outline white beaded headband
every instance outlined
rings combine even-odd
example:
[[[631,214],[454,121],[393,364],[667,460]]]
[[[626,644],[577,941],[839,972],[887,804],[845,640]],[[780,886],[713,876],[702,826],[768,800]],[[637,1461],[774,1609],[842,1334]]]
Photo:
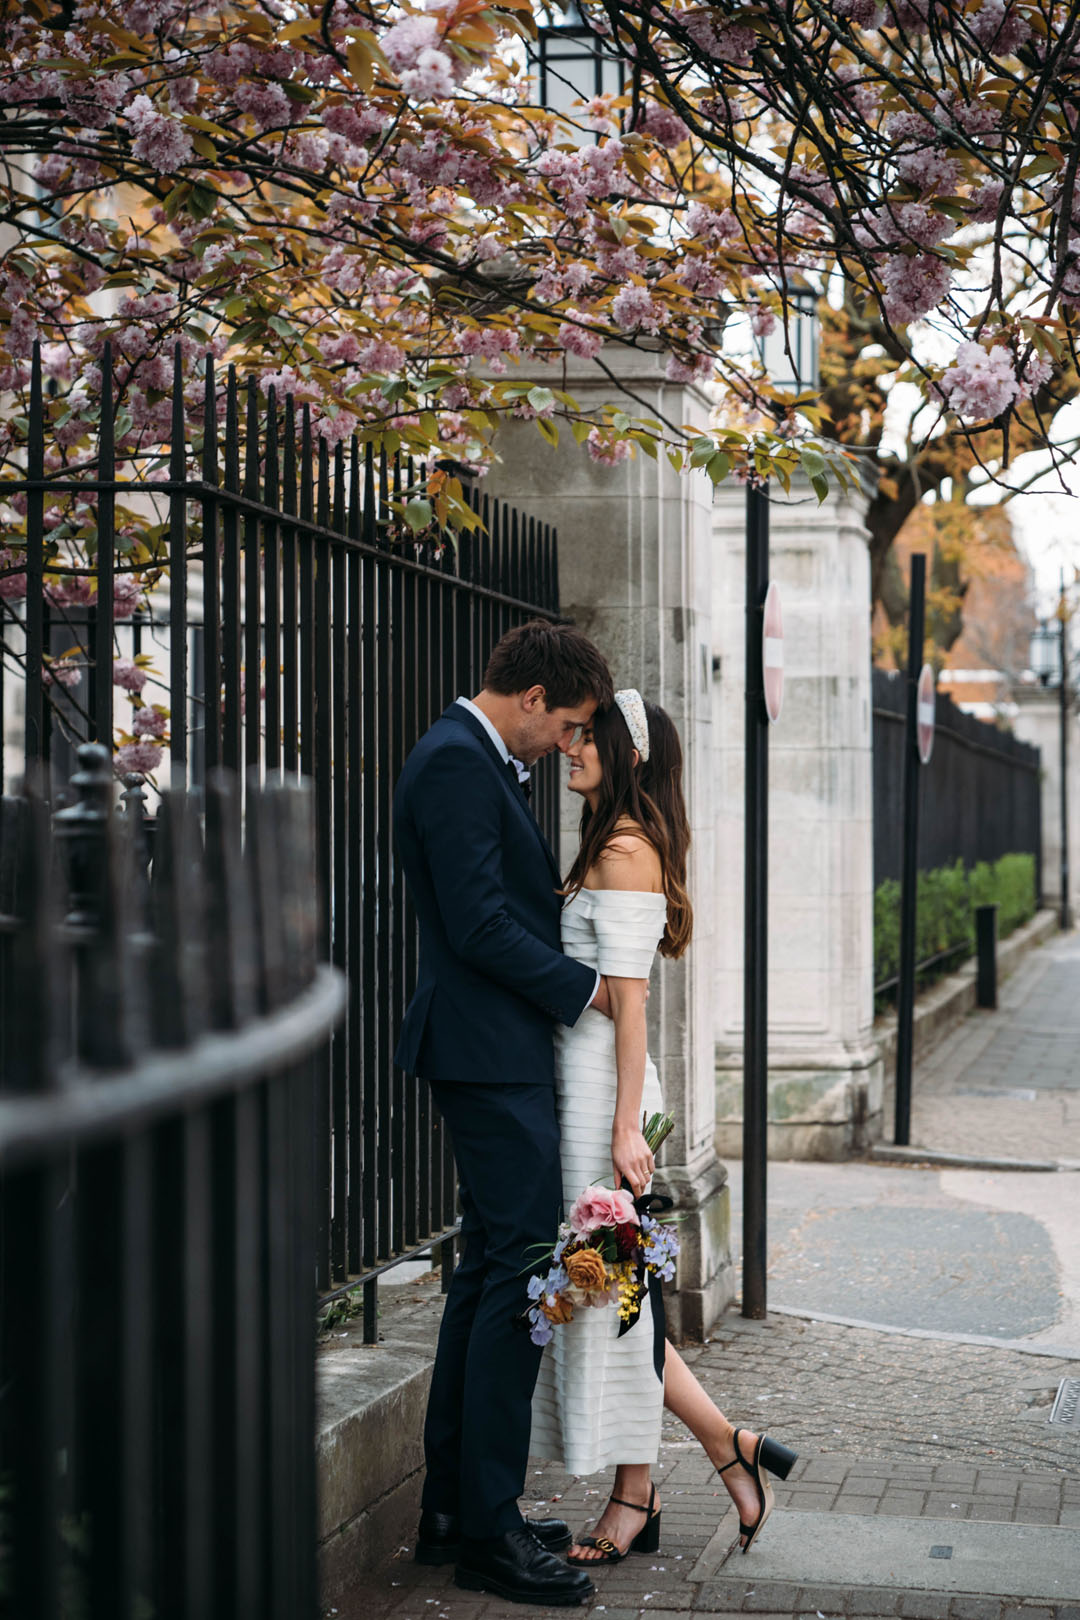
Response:
[[[625,720],[633,745],[638,752],[642,762],[647,761],[649,757],[649,738],[647,718],[643,700],[636,688],[617,690],[614,695],[614,700]]]

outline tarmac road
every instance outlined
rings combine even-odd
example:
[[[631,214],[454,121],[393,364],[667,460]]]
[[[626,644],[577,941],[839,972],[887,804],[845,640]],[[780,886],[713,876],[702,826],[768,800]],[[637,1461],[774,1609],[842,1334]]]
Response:
[[[841,1165],[775,1162],[768,1166],[769,1307],[893,1328],[937,1331],[1080,1350],[1080,1172],[1000,1172],[849,1163]],[[731,1163],[733,1247],[741,1249],[742,1165]]]

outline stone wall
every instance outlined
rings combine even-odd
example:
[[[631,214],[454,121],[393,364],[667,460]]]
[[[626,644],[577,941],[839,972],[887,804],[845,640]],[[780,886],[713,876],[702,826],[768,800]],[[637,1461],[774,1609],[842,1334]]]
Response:
[[[649,1005],[650,1047],[677,1128],[663,1152],[661,1181],[677,1196],[682,1222],[678,1289],[669,1292],[669,1328],[675,1338],[700,1338],[733,1295],[726,1171],[714,1155],[713,991],[715,967],[713,718],[711,680],[713,586],[710,483],[703,474],[677,476],[662,454],[656,461],[641,453],[615,467],[598,465],[565,433],[558,449],[548,447],[530,423],[500,431],[500,457],[486,485],[522,509],[558,526],[562,610],[604,650],[619,686],[634,686],[669,712],[679,729],[686,757],[686,786],[692,831],[691,894],[695,909],[694,940],[687,957],[655,968]],[[665,382],[661,362],[651,354],[629,354],[618,359],[620,379],[640,401],[625,408],[705,426],[709,403],[697,390]],[[564,385],[583,404],[614,398],[613,385],[589,362],[569,361]],[[580,803],[564,792],[562,857],[565,870],[576,845]]]
[[[785,698],[780,721],[770,729],[768,1148],[774,1158],[838,1159],[882,1135],[882,1067],[872,1035],[872,754],[868,552],[860,500],[837,493],[820,506],[805,483],[786,497],[775,486],[770,493],[771,577],[779,584],[784,618]],[[745,558],[745,491],[720,486],[714,509],[714,728],[717,789],[715,1038],[717,1047],[717,1148],[721,1156],[741,1154],[743,985],[743,749]]]

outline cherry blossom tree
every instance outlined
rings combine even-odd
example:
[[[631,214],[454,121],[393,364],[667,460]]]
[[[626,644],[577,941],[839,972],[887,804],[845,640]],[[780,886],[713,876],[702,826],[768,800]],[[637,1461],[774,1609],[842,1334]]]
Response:
[[[538,105],[529,56],[537,25],[529,0],[226,0],[211,9],[186,0],[33,0],[0,12],[0,131],[5,153],[0,266],[0,388],[16,399],[26,391],[33,344],[40,343],[50,387],[52,469],[92,457],[104,345],[110,342],[119,390],[118,450],[133,461],[151,455],[168,434],[173,344],[180,344],[186,405],[197,450],[206,356],[233,361],[267,390],[311,403],[321,436],[403,447],[433,471],[426,511],[449,525],[473,522],[457,481],[434,461],[482,467],[505,415],[529,417],[549,442],[568,430],[600,462],[665,449],[677,466],[705,467],[714,480],[751,467],[787,480],[801,461],[821,497],[845,460],[804,437],[827,422],[816,399],[779,397],[730,336],[774,327],[794,279],[845,299],[884,334],[887,353],[926,399],[926,440],[960,437],[985,476],[1006,482],[1014,424],[1061,459],[1053,428],[1054,381],[1070,368],[1080,281],[1077,114],[1080,7],[1052,0],[757,0],[757,4],[582,0],[580,14],[625,66],[624,90],[557,115]],[[695,438],[624,396],[606,359],[619,345],[663,351],[671,381],[707,380],[717,397],[714,429]],[[79,590],[78,574],[62,569],[93,530],[93,503],[74,502],[55,521],[55,590]],[[583,412],[566,385],[566,357],[588,358],[611,375],[610,405]],[[158,563],[153,526],[129,513],[130,593]],[[16,502],[0,572],[0,596],[16,600],[21,576]],[[0,458],[19,461],[25,417],[17,405],[0,428]]]

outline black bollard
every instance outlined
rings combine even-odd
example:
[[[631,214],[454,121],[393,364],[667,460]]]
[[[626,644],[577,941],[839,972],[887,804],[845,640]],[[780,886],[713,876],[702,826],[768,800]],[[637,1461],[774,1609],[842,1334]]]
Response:
[[[975,910],[977,963],[976,984],[976,1003],[980,1008],[997,1008],[996,919],[997,903],[976,906]]]

